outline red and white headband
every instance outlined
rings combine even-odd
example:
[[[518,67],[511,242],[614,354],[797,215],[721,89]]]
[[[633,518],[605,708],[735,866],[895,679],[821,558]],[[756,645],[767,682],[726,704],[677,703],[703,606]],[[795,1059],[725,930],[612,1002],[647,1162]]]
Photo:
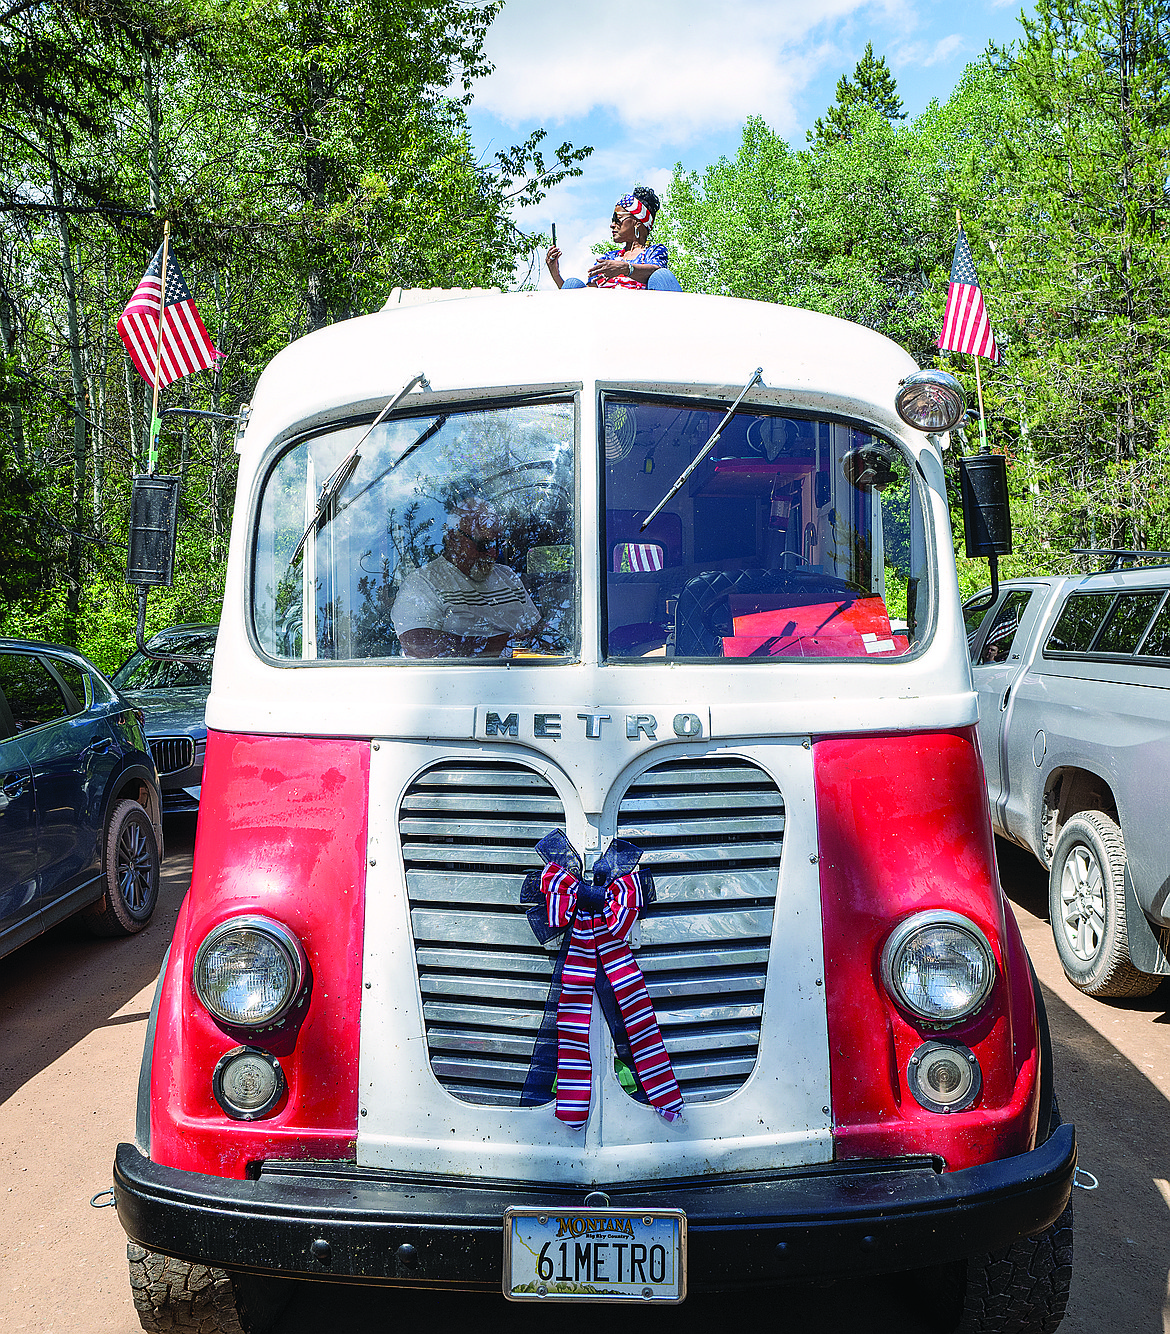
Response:
[[[628,194],[619,200],[617,206],[623,209],[639,223],[646,225],[648,229],[652,226],[653,216],[647,204],[632,194]]]

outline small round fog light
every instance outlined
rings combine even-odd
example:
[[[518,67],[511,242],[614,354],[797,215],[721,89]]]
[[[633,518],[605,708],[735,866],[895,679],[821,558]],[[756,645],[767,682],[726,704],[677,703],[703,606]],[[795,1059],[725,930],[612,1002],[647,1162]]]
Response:
[[[213,1094],[224,1112],[233,1119],[248,1121],[258,1119],[273,1109],[285,1090],[285,1081],[279,1061],[268,1052],[253,1048],[239,1047],[225,1054],[216,1065],[213,1075]]]
[[[982,1080],[980,1067],[974,1053],[966,1046],[930,1041],[920,1045],[910,1058],[907,1069],[907,1080],[913,1096],[926,1110],[942,1113],[964,1110],[976,1100],[981,1091]]]

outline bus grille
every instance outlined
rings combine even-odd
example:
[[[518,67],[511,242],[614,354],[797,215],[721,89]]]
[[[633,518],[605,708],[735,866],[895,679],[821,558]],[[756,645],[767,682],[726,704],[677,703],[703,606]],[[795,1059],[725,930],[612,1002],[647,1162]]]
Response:
[[[431,1070],[446,1090],[466,1102],[518,1107],[546,1002],[558,941],[539,946],[518,900],[525,872],[542,864],[533,846],[544,833],[564,825],[564,808],[551,784],[523,765],[449,761],[422,774],[402,802],[399,823]],[[619,812],[619,834],[644,848],[643,865],[653,870],[658,898],[637,928],[642,944],[636,949],[685,1100],[696,1102],[723,1099],[743,1084],[755,1063],[783,827],[783,804],[774,783],[755,766],[737,759],[670,760],[643,774],[627,792]]]
[[[194,764],[195,742],[188,736],[151,738],[149,742],[150,750],[160,777],[189,768]]]
[[[773,781],[753,763],[723,756],[669,760],[643,773],[627,791],[619,809],[617,834],[644,849],[641,865],[653,872],[657,898],[640,924],[641,946],[636,952],[685,1103],[715,1101],[730,1095],[745,1082],[756,1062],[784,825],[783,800]]]

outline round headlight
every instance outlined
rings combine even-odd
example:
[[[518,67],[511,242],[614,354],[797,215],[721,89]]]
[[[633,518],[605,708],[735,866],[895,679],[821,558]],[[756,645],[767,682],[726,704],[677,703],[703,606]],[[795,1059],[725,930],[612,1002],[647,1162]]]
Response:
[[[950,1025],[970,1016],[982,1006],[990,994],[995,978],[995,962],[989,943],[978,925],[960,915],[943,909],[916,914],[899,925],[886,942],[881,961],[883,981],[897,1003],[928,1024]]]
[[[287,1013],[299,994],[306,972],[306,957],[300,944],[290,931],[272,920],[257,916],[242,916],[222,922],[207,935],[196,954],[193,976],[198,998],[213,1016],[230,1026],[257,1027],[274,1024]]]
[[[966,411],[965,396],[962,387],[955,377],[941,370],[924,369],[907,376],[895,396],[895,407],[899,416],[912,427],[925,432],[949,431],[961,421]]]

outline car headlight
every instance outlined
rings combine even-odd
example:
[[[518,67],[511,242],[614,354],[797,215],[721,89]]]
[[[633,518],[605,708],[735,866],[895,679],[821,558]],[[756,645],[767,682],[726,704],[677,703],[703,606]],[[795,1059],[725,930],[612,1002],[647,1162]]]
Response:
[[[271,919],[258,916],[239,916],[220,923],[208,934],[197,951],[193,973],[194,986],[201,1002],[214,1017],[231,1026],[249,1028],[273,1025],[289,1011],[301,990],[307,967],[305,952],[292,932]]]
[[[957,913],[944,910],[924,911],[905,920],[891,933],[882,952],[881,966],[883,982],[895,1001],[927,1024],[950,1025],[971,1016],[985,1003],[993,987],[996,972],[994,958],[986,936],[975,923]]]

